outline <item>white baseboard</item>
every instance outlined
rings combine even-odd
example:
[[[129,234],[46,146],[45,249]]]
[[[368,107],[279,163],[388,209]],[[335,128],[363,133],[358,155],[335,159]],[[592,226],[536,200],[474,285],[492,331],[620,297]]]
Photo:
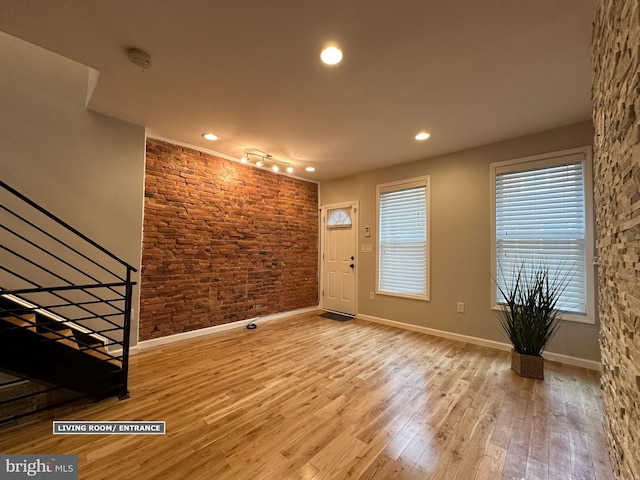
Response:
[[[544,358],[548,360],[569,365],[581,367],[596,371],[602,371],[602,363],[594,361],[552,352],[548,351],[544,351]]]
[[[130,348],[130,354],[134,355],[144,350],[158,346],[217,333],[239,328],[245,328],[250,323],[258,324],[267,322],[317,310],[319,306],[313,306],[286,312],[278,313],[230,323],[191,331],[139,342],[136,346]],[[119,354],[118,350],[110,353],[115,354]]]
[[[145,349],[198,337],[222,332],[233,329],[244,328],[251,322],[258,324],[264,322],[286,318],[291,316],[318,310],[320,306],[313,306],[286,312],[225,324],[140,342],[135,346],[131,347],[130,354],[134,355]],[[426,334],[504,351],[511,351],[511,344],[440,330],[357,313],[356,318]],[[602,367],[599,362],[547,351],[544,354],[545,359],[569,365],[581,367],[601,372]],[[120,355],[121,349],[109,352],[114,355]]]
[[[507,351],[511,351],[511,345],[506,343],[439,330],[372,316],[357,313],[356,318],[377,323],[382,324],[435,336],[500,350]],[[569,365],[581,367],[600,372],[602,368],[599,362],[566,355],[547,351],[543,354],[545,359]]]

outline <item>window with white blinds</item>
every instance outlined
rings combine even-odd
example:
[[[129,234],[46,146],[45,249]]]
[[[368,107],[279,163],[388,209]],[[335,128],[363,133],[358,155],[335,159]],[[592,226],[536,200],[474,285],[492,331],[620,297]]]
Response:
[[[585,152],[570,152],[539,157],[532,160],[493,164],[495,196],[495,278],[501,288],[507,287],[517,271],[523,266],[533,268],[542,265],[548,266],[551,278],[567,278],[567,285],[558,303],[559,307],[569,314],[583,317],[582,322],[589,316],[592,299],[590,284],[593,280],[591,258],[592,233],[589,228],[587,201],[591,186],[587,179]],[[503,300],[496,288],[494,302],[499,305]]]
[[[422,177],[377,186],[378,226],[377,293],[397,295],[425,300],[429,299],[428,209],[429,205],[429,177]]]

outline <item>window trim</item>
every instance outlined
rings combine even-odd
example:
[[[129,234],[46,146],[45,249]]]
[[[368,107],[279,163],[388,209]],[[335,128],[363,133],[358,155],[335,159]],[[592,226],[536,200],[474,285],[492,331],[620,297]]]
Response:
[[[595,229],[593,197],[592,146],[575,148],[503,161],[490,164],[490,195],[491,235],[490,241],[491,249],[491,279],[497,279],[496,264],[497,260],[496,229],[496,175],[507,172],[514,172],[531,170],[576,162],[569,157],[582,156],[581,161],[583,165],[584,178],[585,224],[585,263],[586,285],[586,315],[571,313],[563,313],[560,319],[580,323],[595,324],[596,314],[596,271],[597,259],[595,245]],[[497,295],[495,281],[491,281],[490,306],[492,310],[500,310],[505,307],[496,302]]]
[[[327,215],[325,224],[326,228],[330,229],[343,228],[351,228],[353,224],[353,220],[350,212],[352,208],[337,207],[335,208],[329,208],[327,211]],[[350,223],[342,223],[330,224],[331,216],[332,212],[336,211],[347,211],[347,217]]]
[[[376,225],[377,229],[376,240],[375,289],[376,295],[380,295],[424,301],[430,301],[431,248],[431,198],[430,175],[425,175],[376,185]],[[417,187],[425,186],[426,218],[426,261],[425,284],[425,295],[404,294],[379,290],[380,258],[380,194],[386,191],[393,191]]]

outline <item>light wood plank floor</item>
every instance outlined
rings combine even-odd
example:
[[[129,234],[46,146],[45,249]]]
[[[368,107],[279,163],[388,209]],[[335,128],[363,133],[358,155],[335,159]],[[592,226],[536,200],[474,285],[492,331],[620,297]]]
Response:
[[[78,453],[80,479],[205,479],[222,480],[345,479],[580,480],[613,478],[605,449],[598,373],[547,361],[545,381],[520,378],[510,370],[507,353],[357,320],[338,322],[307,314],[262,324],[255,330],[237,330],[151,349],[132,357],[130,387],[132,398],[122,401],[111,399],[57,415],[66,420],[166,420],[168,433],[163,436],[123,435],[52,435],[52,420],[0,430],[0,453]]]

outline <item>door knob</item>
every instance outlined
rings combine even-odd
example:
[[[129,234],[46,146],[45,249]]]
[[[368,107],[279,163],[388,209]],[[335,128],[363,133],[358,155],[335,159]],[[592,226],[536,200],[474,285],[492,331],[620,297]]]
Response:
[[[348,265],[351,267],[349,268],[353,268],[356,266],[353,264]]]

